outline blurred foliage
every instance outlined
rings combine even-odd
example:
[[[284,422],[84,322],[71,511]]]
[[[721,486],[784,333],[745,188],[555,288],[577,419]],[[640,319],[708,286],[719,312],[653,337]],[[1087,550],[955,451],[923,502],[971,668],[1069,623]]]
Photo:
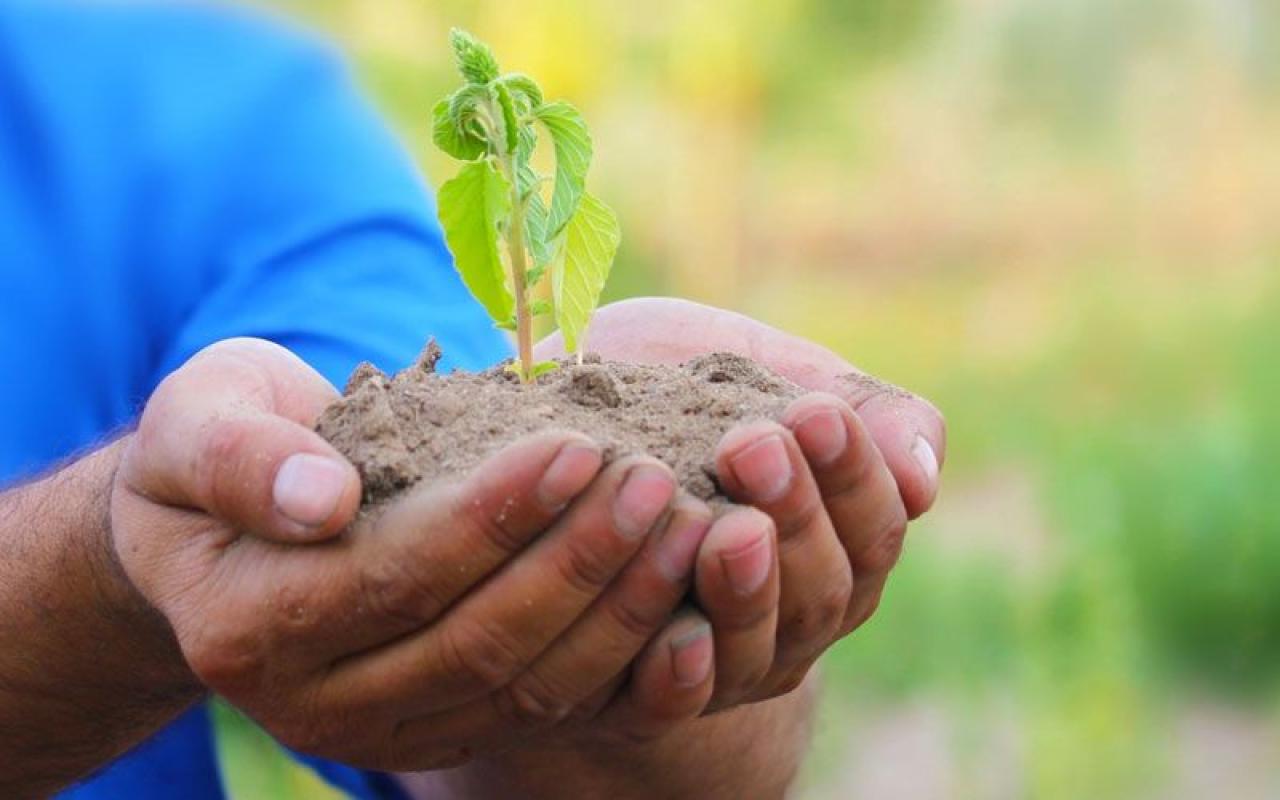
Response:
[[[620,210],[625,241],[612,296],[669,292],[730,306],[825,343],[865,368],[934,398],[951,422],[946,488],[935,512],[916,526],[879,616],[825,661],[829,687],[818,769],[840,771],[885,708],[923,703],[946,711],[961,783],[943,796],[1155,797],[1186,768],[1177,724],[1196,703],[1218,704],[1266,720],[1280,686],[1280,504],[1280,367],[1280,6],[1265,0],[755,0],[524,0],[515,16],[509,0],[313,0],[290,4],[337,36],[432,176],[444,174],[429,145],[427,103],[450,83],[444,33],[463,24],[493,43],[508,67],[536,74],[550,92],[584,107],[598,138],[598,191]],[[1013,732],[1008,752],[989,763],[977,744],[1005,720]],[[1003,795],[982,787],[985,774],[1009,775],[1015,789]]]

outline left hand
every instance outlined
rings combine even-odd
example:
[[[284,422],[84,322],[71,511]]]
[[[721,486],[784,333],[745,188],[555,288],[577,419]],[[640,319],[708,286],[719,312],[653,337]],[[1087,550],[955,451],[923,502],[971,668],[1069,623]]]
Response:
[[[679,300],[652,298],[626,301],[601,308],[592,324],[588,348],[610,359],[677,364],[708,352],[727,351],[746,355],[813,392],[790,405],[779,422],[752,422],[727,433],[716,454],[720,482],[732,497],[765,513],[736,510],[707,536],[698,557],[697,586],[699,600],[714,629],[716,686],[712,709],[782,695],[799,685],[822,652],[870,618],[878,604],[889,572],[900,554],[908,519],[921,515],[934,503],[945,446],[945,425],[939,412],[927,401],[865,375],[827,349],[733,313]],[[539,357],[549,357],[563,350],[557,335],[539,344]]]

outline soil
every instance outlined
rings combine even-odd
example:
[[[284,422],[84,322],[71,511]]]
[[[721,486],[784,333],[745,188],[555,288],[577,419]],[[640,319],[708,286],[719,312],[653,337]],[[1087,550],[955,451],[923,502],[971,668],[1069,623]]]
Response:
[[[418,363],[391,378],[366,363],[356,368],[341,398],[322,414],[316,430],[356,465],[363,479],[366,505],[378,504],[422,481],[450,480],[465,474],[491,454],[524,435],[551,428],[582,431],[604,446],[606,461],[634,453],[648,453],[673,467],[682,486],[694,496],[715,502],[724,499],[716,479],[713,457],[718,440],[736,423],[758,419],[776,419],[802,389],[750,360],[727,352],[703,356],[676,367],[605,361],[589,355],[581,365],[570,360],[526,386],[502,366],[478,373],[437,373],[440,349],[431,342]]]

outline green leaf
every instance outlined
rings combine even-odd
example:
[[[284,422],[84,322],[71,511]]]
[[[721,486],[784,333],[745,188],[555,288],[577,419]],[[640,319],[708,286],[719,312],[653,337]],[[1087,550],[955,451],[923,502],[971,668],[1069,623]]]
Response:
[[[500,330],[515,332],[518,330],[518,326],[516,318],[514,316],[507,320],[495,322],[494,327]]]
[[[536,148],[538,141],[536,130],[531,125],[522,125],[519,129],[519,140],[517,150],[517,156],[522,168],[527,167],[532,156]],[[522,194],[524,190],[522,185]]]
[[[486,142],[459,125],[451,111],[452,96],[437,103],[433,111],[434,124],[433,129],[433,140],[439,149],[458,160],[471,161],[484,154],[488,148]]]
[[[562,101],[542,105],[535,114],[552,135],[556,157],[556,174],[548,222],[548,238],[553,239],[560,234],[576,211],[584,190],[586,176],[592,160],[592,141],[586,124],[580,113],[571,105]]]
[[[520,127],[515,109],[514,101],[508,87],[501,83],[495,83],[493,89],[500,108],[502,112],[502,123],[506,146],[506,153],[517,153],[520,147]]]
[[[542,196],[538,192],[542,178],[527,164],[520,169],[519,178],[521,196],[525,198],[525,225],[526,243],[534,266],[529,273],[528,282],[531,286],[537,283],[546,267],[555,256],[554,247],[548,238],[547,225],[547,208]]]
[[[556,370],[560,367],[556,361],[545,361],[534,364],[531,370],[533,379]]]
[[[489,47],[464,30],[454,28],[449,36],[458,70],[467,81],[476,85],[485,85],[496,79],[500,73],[497,61]]]
[[[553,371],[559,368],[559,363],[552,361],[542,361],[534,364],[530,371],[530,378],[535,379],[540,376]],[[505,365],[504,370],[510,373],[522,378],[520,366],[518,362],[513,361]]]
[[[490,94],[487,86],[467,85],[454,92],[449,98],[450,106],[450,115],[458,129],[483,140],[487,140],[485,127],[479,123],[479,106],[490,99]]]
[[[489,159],[465,164],[457,176],[439,189],[439,217],[457,268],[468,288],[497,322],[509,319],[514,312],[514,299],[508,287],[499,248],[499,230],[511,211],[511,186]]]
[[[551,267],[552,287],[556,319],[569,352],[576,352],[599,300],[621,240],[621,235],[617,217],[611,209],[592,195],[584,192],[577,211],[565,229],[560,252]]]
[[[542,299],[535,299],[530,305],[530,314],[535,317],[543,315],[552,311],[552,306],[549,301]]]
[[[515,94],[523,97],[526,101],[530,110],[543,106],[544,98],[541,88],[530,76],[520,73],[510,73],[500,78],[500,82],[505,85]]]

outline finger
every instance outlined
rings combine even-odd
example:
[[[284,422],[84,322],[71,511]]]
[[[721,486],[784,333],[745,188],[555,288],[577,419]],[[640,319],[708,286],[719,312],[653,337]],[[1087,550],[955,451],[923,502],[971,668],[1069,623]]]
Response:
[[[631,742],[655,739],[679,725],[700,715],[707,706],[715,686],[717,665],[715,635],[711,624],[697,612],[688,610],[677,616],[645,649],[636,659],[630,681],[596,719],[602,729]]]
[[[885,577],[900,557],[907,524],[907,515],[895,481],[861,419],[838,397],[815,393],[796,401],[784,412],[783,423],[792,430],[810,466],[827,512],[844,547],[853,575],[853,592],[839,633],[847,633],[867,618],[870,605],[882,589]]]
[[[746,355],[806,389],[830,392],[844,399],[861,415],[894,476],[911,518],[919,517],[933,505],[939,486],[938,474],[946,453],[946,429],[942,414],[926,400],[861,372],[830,349],[739,314],[675,298],[636,298],[604,306],[596,314],[592,328],[592,347],[618,360],[678,364],[705,353],[725,351]],[[558,333],[539,345],[541,357],[548,357],[564,349]],[[636,333],[645,331],[663,331],[660,341]]]
[[[394,644],[337,664],[326,689],[337,705],[352,698],[398,713],[402,719],[460,705],[502,688],[532,663],[591,606],[635,554],[674,498],[676,485],[671,470],[652,458],[630,457],[609,465],[537,543],[486,581],[483,586],[457,603],[438,624]]]
[[[717,473],[728,494],[741,502],[753,505],[773,518],[777,531],[781,584],[775,661],[784,666],[811,658],[830,644],[846,614],[852,587],[852,575],[848,559],[835,532],[805,458],[790,431],[774,422],[763,421],[737,427],[725,435],[717,451]]]
[[[762,512],[749,508],[734,508],[716,520],[699,553],[695,575],[698,602],[715,631],[716,681],[713,708],[732,704],[748,694],[768,673],[774,661],[778,620],[779,578],[776,535],[772,520]]]
[[[591,723],[596,736],[612,736],[627,744],[659,737],[681,723],[695,718],[704,710],[714,685],[714,640],[710,625],[698,613],[687,609],[670,622],[646,646],[635,661],[630,679]],[[475,751],[507,746],[521,737],[521,730],[500,730],[493,709],[473,704],[456,709],[406,720],[395,725],[390,740],[378,753],[358,760],[359,766],[384,770],[405,771],[435,768],[439,765],[423,762],[423,754],[452,749],[457,760],[466,761]]]
[[[178,507],[200,509],[258,536],[282,542],[316,541],[332,537],[350,521],[359,505],[360,480],[353,466],[309,427],[326,404],[337,397],[336,391],[316,372],[283,348],[257,340],[239,339],[221,343],[201,352],[159,386],[148,404],[121,470],[127,488],[155,502]]]
[[[269,552],[243,547],[228,553],[220,567],[235,574],[259,574],[261,583],[255,596],[270,598],[266,611],[274,616],[277,639],[307,656],[307,664],[327,663],[421,629],[531,543],[600,472],[602,457],[598,446],[581,434],[549,431],[524,438],[488,458],[461,483],[420,487],[388,505],[374,520],[360,520],[343,539],[324,549],[309,548]],[[268,559],[273,566],[268,573],[255,567]]]
[[[661,533],[653,538],[584,616],[563,634],[532,666],[501,691],[491,695],[498,715],[521,726],[543,727],[560,721],[601,687],[624,672],[636,655],[669,619],[689,585],[695,557],[711,525],[711,510],[706,504],[686,494],[678,499]]]
[[[936,408],[922,398],[862,373],[852,372],[837,377],[826,390],[846,400],[861,419],[894,478],[910,519],[917,518],[933,506],[939,486],[939,474],[945,455],[946,436],[943,418]]]

